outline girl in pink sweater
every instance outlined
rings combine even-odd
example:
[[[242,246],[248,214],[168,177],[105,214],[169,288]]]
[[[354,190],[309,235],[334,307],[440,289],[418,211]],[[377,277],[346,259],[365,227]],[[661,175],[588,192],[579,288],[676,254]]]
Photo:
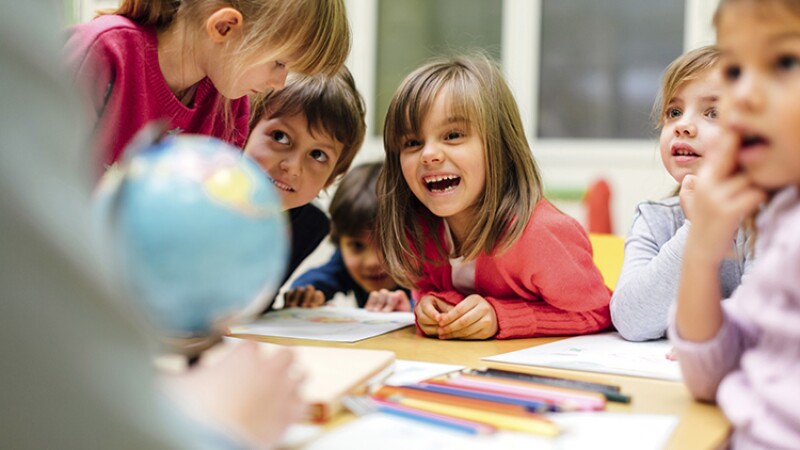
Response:
[[[76,85],[84,92],[94,125],[93,146],[93,164],[100,175],[104,167],[119,159],[128,141],[147,123],[156,119],[165,119],[173,133],[187,132],[209,135],[223,139],[241,147],[247,137],[249,108],[247,95],[282,89],[288,70],[305,74],[326,73],[334,75],[342,65],[349,51],[350,37],[343,0],[266,0],[254,1],[232,0],[124,0],[116,10],[73,28],[65,48],[67,61],[74,72]]]
[[[723,82],[719,106],[724,135],[699,172],[691,206],[692,222],[685,248],[682,275],[674,321],[670,331],[687,386],[696,398],[708,401],[716,400],[734,427],[731,447],[746,449],[800,449],[800,252],[800,89],[800,2],[785,0],[722,0],[715,16]],[[719,268],[742,218],[758,212],[755,265],[727,302],[720,304]]]
[[[516,103],[498,67],[483,55],[430,63],[411,73],[397,90],[388,110],[385,126],[386,163],[378,182],[379,198],[379,239],[389,270],[397,281],[416,288],[418,300],[415,310],[418,329],[425,335],[442,339],[469,339],[506,338],[592,333],[610,326],[609,303],[610,293],[592,259],[592,248],[582,227],[543,198],[540,174],[525,137]]]

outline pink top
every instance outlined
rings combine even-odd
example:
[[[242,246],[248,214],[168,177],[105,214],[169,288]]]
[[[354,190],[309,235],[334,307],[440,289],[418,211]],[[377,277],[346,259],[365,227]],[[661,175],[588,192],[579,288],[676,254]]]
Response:
[[[153,27],[143,27],[122,16],[106,15],[71,28],[65,48],[65,57],[75,76],[75,84],[84,91],[95,124],[93,143],[95,168],[100,171],[120,158],[127,142],[147,123],[160,117],[167,120],[172,131],[209,135],[220,138],[240,147],[244,145],[248,130],[249,104],[246,97],[231,101],[231,127],[226,127],[223,106],[223,99],[209,78],[204,78],[198,83],[192,106],[185,106],[171,91],[164,78],[159,65],[157,33]]]
[[[592,248],[585,231],[579,223],[555,209],[547,200],[541,199],[523,233],[515,243],[503,253],[481,254],[474,262],[474,292],[486,299],[496,311],[499,328],[496,338],[501,339],[556,335],[586,334],[606,329],[611,325],[609,307],[610,293],[592,259]],[[457,304],[466,297],[454,284],[452,268],[449,258],[438,256],[435,242],[430,239],[425,242],[425,256],[436,263],[423,263],[422,276],[417,282],[419,287],[416,298],[426,295],[433,295],[451,304]],[[446,229],[442,223],[437,230],[444,243]]]
[[[716,399],[735,429],[732,443],[734,448],[800,449],[800,234],[800,196],[795,186],[779,192],[759,218],[755,265],[731,297],[723,303],[724,321],[717,335],[709,341],[697,343],[682,340],[675,329],[674,316],[668,332],[676,350],[686,385],[696,398],[710,401]]]

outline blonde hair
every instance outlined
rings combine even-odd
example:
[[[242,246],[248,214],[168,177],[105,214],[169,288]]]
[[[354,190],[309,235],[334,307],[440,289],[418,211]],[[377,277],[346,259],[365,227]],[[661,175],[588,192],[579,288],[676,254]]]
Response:
[[[322,74],[333,75],[343,66],[351,46],[351,36],[343,0],[122,0],[118,8],[99,13],[121,15],[143,26],[152,26],[159,30],[166,29],[180,18],[189,39],[202,29],[202,24],[213,12],[225,7],[231,7],[240,12],[243,18],[241,39],[237,40],[230,49],[232,73],[242,73],[246,65],[273,60],[279,55],[294,55],[289,70],[306,75]],[[221,103],[229,141],[234,137],[235,129],[229,99],[223,99]]]
[[[240,12],[243,18],[242,37],[231,50],[231,54],[237,55],[237,61],[267,61],[279,54],[291,53],[298,59],[292,61],[291,70],[306,75],[321,73],[331,75],[337,72],[344,63],[351,47],[351,36],[343,0],[123,0],[117,9],[101,12],[101,14],[115,14],[124,16],[141,25],[153,26],[160,30],[168,27],[179,17],[183,18],[190,31],[198,28],[215,11],[225,7],[230,7]]]
[[[479,134],[483,142],[486,172],[486,186],[476,205],[476,218],[463,243],[462,250],[465,261],[473,260],[482,252],[489,253],[507,248],[517,240],[526,226],[536,205],[542,197],[542,181],[526,138],[516,102],[497,65],[482,53],[435,61],[420,67],[405,78],[391,100],[385,122],[384,141],[386,161],[378,181],[379,212],[378,217],[378,239],[391,275],[403,285],[414,286],[414,280],[420,277],[424,239],[434,239],[441,257],[447,259],[443,244],[435,231],[438,220],[412,193],[403,176],[400,159],[404,136],[418,134],[434,101],[439,94],[447,95],[452,115],[469,119],[471,131]]]
[[[667,107],[677,92],[685,83],[697,79],[717,64],[720,56],[719,50],[716,46],[710,45],[697,48],[681,55],[671,62],[664,73],[660,90],[653,108],[653,114],[656,119],[657,128],[662,128],[665,122],[665,115]]]
[[[259,121],[300,114],[304,115],[310,131],[323,133],[332,137],[342,144],[343,148],[337,160],[332,173],[326,182],[326,187],[347,171],[364,140],[366,131],[364,100],[356,88],[354,79],[347,67],[343,66],[333,77],[323,75],[309,76],[290,76],[283,90],[257,96],[253,101],[250,120],[250,132],[254,129]]]

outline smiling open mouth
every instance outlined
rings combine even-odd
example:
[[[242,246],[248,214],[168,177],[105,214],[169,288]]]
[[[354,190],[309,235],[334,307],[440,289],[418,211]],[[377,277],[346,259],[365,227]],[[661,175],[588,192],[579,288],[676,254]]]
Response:
[[[290,186],[286,184],[271,178],[270,179],[275,186],[279,189],[288,192],[294,192],[294,189]]]
[[[693,156],[695,157],[700,156],[691,150],[686,148],[681,148],[679,149],[675,149],[672,154],[674,156]]]
[[[427,177],[423,179],[428,190],[435,193],[446,192],[455,189],[460,183],[460,177],[453,175],[448,175],[444,176]]]

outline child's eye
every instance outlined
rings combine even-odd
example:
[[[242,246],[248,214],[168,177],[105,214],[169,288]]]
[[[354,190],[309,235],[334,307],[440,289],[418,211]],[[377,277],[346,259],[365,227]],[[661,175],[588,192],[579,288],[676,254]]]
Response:
[[[712,107],[707,110],[705,114],[707,118],[713,119],[717,119],[718,117],[718,111],[716,107]]]
[[[800,59],[792,55],[784,55],[779,57],[776,63],[777,69],[785,71],[796,69],[800,64]]]
[[[402,144],[403,148],[414,148],[419,147],[423,144],[420,140],[412,138],[409,138],[404,140]]]
[[[317,149],[315,149],[310,152],[310,156],[316,161],[324,163],[328,161],[329,159],[328,155],[324,151]]]
[[[366,249],[366,245],[362,242],[358,241],[350,241],[348,244],[349,249],[354,252],[356,253],[360,253]]]
[[[463,133],[459,131],[451,131],[446,134],[445,139],[446,140],[453,140],[458,139],[462,137],[464,137],[464,133]]]
[[[272,139],[279,143],[286,145],[289,145],[290,143],[288,134],[280,130],[276,130],[271,133],[271,135]]]
[[[730,81],[734,81],[738,79],[741,75],[741,68],[736,65],[730,65],[725,67],[723,71],[723,76],[725,80]]]
[[[277,61],[276,59],[275,64],[275,66],[280,69],[284,69],[286,67],[286,63],[282,61]]]
[[[666,110],[665,117],[668,119],[674,119],[681,116],[682,112],[679,108],[671,107]]]

